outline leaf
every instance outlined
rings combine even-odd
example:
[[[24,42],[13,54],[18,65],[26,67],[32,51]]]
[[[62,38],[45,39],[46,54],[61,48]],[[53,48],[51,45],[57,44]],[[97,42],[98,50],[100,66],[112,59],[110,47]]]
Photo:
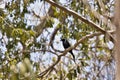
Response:
[[[78,65],[77,67],[77,71],[80,75],[80,69]]]
[[[70,80],[72,80],[72,73],[69,72],[67,75],[67,78]]]
[[[34,36],[35,38],[35,32],[32,30],[29,31],[30,36]]]
[[[5,16],[4,12],[2,8],[0,8],[0,16],[5,17]]]

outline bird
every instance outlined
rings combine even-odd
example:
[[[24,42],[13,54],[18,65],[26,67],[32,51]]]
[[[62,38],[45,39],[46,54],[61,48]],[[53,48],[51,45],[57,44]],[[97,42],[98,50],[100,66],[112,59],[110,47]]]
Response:
[[[71,47],[71,46],[67,39],[62,39],[64,38],[61,39],[64,49],[66,49],[70,47]],[[69,53],[71,53],[72,56],[75,63],[75,57],[72,50],[70,50]]]

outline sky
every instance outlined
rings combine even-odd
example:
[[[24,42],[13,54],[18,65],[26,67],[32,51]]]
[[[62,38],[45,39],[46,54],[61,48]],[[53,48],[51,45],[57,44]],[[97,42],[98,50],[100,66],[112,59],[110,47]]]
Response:
[[[46,13],[50,5],[49,4],[45,6],[42,5],[45,3],[41,3],[39,0],[37,1],[33,4],[30,4],[30,7],[27,9],[32,10],[37,14],[41,16],[43,16],[45,12],[44,11],[44,7],[46,9]],[[41,57],[42,56],[42,60],[47,61],[47,60],[50,61],[49,64],[51,61],[52,56],[53,58],[53,54],[49,53],[50,52],[46,53],[43,57],[42,54],[39,53],[41,52],[33,52],[29,55],[31,55],[31,60],[32,60],[36,62],[38,62]],[[35,25],[40,23],[39,19],[38,19],[31,15],[27,14],[25,15],[25,19],[27,19],[27,24],[30,25]],[[62,41],[61,43],[60,39],[62,35],[63,34],[60,34],[56,36],[55,39],[55,43],[54,44],[56,49],[62,50],[63,52],[64,49],[62,45]],[[6,1],[11,1],[9,0],[4,0],[4,2],[0,2],[0,8],[4,8],[5,6]],[[108,42],[107,44],[110,50],[111,49],[114,47],[114,46],[112,42]],[[75,40],[70,39],[69,41],[71,44],[72,46],[75,42]],[[48,31],[52,33],[54,29],[53,28],[49,28]],[[53,27],[54,27],[60,22],[56,20],[54,20],[56,21]],[[65,4],[66,2],[66,0],[60,0],[61,3]],[[49,42],[50,35],[49,34],[48,41],[46,44],[50,43]],[[6,51],[5,50],[5,46],[1,48],[3,49],[2,50]],[[47,35],[49,33],[44,32],[44,35]],[[75,51],[73,51],[76,55],[78,52],[74,50]],[[21,47],[20,43],[18,47],[18,48]],[[0,38],[2,36],[0,32]],[[44,62],[47,63],[49,62]],[[39,38],[38,39],[39,41]]]

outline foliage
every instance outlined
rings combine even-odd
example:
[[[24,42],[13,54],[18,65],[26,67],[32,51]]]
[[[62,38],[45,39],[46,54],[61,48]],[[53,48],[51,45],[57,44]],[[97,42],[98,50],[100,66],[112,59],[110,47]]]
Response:
[[[100,31],[96,29],[92,26],[79,19],[75,16],[55,6],[51,7],[48,3],[47,5],[47,0],[44,1],[40,0],[13,0],[9,1],[6,1],[4,9],[0,8],[0,34],[1,32],[0,39],[0,79],[21,80],[53,80],[57,79],[64,80],[68,79],[69,80],[77,80],[75,79],[84,80],[99,80],[97,79],[104,80],[104,79],[113,80],[114,78],[114,60],[111,54],[113,53],[112,48],[109,47],[114,45],[113,44],[107,45],[112,42],[110,38],[106,37],[108,35],[104,34],[98,35],[94,35],[94,37],[88,38],[85,39],[85,40],[78,44],[77,48],[73,51],[76,57],[76,63],[73,62],[72,58],[69,54],[69,53],[61,58],[61,59],[57,64],[56,62],[58,58],[58,54],[59,56],[63,50],[61,46],[60,38],[63,37],[69,39],[73,46],[74,44],[72,43],[77,43],[79,40],[88,35],[100,32]],[[76,12],[88,20],[93,22],[98,25],[106,31],[111,30],[112,30],[108,23],[111,23],[111,14],[113,14],[114,2],[113,0],[100,0],[102,1],[96,0],[95,1],[89,0],[66,0],[62,2],[59,1],[61,0],[54,0],[57,4],[61,5],[66,8],[68,8]],[[50,42],[52,34],[56,31],[55,28],[59,28],[55,35],[55,37],[52,43],[53,46],[54,44],[54,48],[48,44]],[[54,63],[56,63],[56,65],[52,67],[51,68],[45,75],[41,76],[40,75]],[[41,33],[39,32],[37,31],[41,31]],[[37,30],[34,29],[37,28]],[[41,6],[38,5],[40,4]]]

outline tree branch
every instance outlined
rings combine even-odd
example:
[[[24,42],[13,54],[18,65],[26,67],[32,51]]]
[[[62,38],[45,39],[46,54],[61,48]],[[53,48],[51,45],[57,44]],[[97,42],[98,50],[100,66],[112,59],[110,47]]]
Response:
[[[34,13],[36,12],[32,12],[34,16],[35,15],[38,19],[39,18],[41,22],[33,29],[36,31],[36,34],[37,32],[36,37],[37,37],[41,34],[46,27],[45,24],[46,24],[46,20],[50,17],[55,17],[53,16],[53,12],[54,12],[52,7],[50,7],[46,15],[45,13],[45,16],[41,17],[38,15]]]
[[[83,37],[79,40],[77,40],[79,41],[75,43],[74,46],[72,46],[66,49],[62,54],[58,55],[57,61],[54,63],[44,71],[39,74],[38,76],[39,78],[44,76],[46,74],[53,68],[54,68],[54,66],[58,64],[58,63],[61,59],[61,57],[66,55],[68,51],[69,52],[71,49],[75,49],[78,45],[84,41],[85,41],[85,39],[91,38],[95,36],[98,36],[102,34],[101,32],[97,32],[99,33],[95,33],[87,35]],[[112,33],[114,32],[109,32]]]
[[[61,27],[56,27],[51,35],[50,39],[49,46],[51,46],[53,50],[59,52],[63,52],[54,48],[53,43],[55,36],[60,28]]]
[[[59,5],[53,1],[51,0],[44,0],[47,2],[53,6],[54,6],[61,9],[62,10],[68,13],[69,14],[74,15],[72,16],[76,17],[85,23],[88,24],[96,29],[101,32],[103,33],[101,34],[106,34],[107,33],[112,39],[113,42],[114,40],[113,36],[102,28],[98,25],[91,21],[86,19],[86,18],[74,11],[64,7],[64,6]]]

